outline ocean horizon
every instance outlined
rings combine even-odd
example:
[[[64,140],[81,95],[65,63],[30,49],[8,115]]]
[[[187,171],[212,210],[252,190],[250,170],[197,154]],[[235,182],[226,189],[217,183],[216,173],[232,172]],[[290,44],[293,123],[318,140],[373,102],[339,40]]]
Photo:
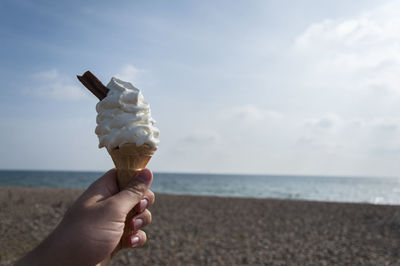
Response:
[[[273,175],[251,174],[222,174],[200,173],[172,173],[154,172],[154,178],[152,186],[152,190],[157,193],[181,195],[216,196],[225,197],[261,198],[341,202],[366,203],[377,204],[400,205],[400,178],[390,177],[359,177],[304,175]],[[40,187],[85,189],[105,172],[99,171],[68,171],[46,170],[0,170],[0,186]]]

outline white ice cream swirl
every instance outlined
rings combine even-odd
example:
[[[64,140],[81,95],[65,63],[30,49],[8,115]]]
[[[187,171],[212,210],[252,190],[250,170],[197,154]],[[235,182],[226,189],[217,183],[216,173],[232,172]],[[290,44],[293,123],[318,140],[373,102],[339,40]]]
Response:
[[[98,113],[97,118],[97,126],[95,131],[99,139],[99,147],[105,147],[110,150],[127,143],[136,143],[136,146],[147,144],[155,148],[159,145],[159,131],[154,125],[156,121],[152,119],[149,105],[144,99],[142,94],[139,89],[135,88],[131,83],[123,81],[113,77],[107,86],[109,89],[108,95],[95,106]]]

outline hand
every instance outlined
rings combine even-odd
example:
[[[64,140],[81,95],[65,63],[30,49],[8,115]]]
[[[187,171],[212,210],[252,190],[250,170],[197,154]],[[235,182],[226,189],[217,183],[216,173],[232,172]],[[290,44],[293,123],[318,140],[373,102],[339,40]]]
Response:
[[[129,222],[133,234],[129,237],[131,247],[138,247],[146,243],[146,233],[138,229],[151,223],[151,214],[146,208],[154,203],[154,193],[149,189],[152,181],[152,172],[147,169],[142,170],[128,185],[125,189],[119,191],[117,183],[117,171],[113,168],[92,184],[77,200],[67,212],[59,225],[41,244],[15,264],[18,265],[94,265],[107,263],[120,248],[120,240],[124,229],[126,217],[131,210],[135,210],[137,214]]]

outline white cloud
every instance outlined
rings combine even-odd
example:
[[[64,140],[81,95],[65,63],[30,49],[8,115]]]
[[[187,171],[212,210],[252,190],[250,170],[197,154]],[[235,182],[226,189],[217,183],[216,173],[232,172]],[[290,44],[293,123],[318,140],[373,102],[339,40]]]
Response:
[[[337,155],[344,154],[352,154],[361,157],[375,157],[384,151],[400,149],[400,136],[399,132],[400,126],[400,119],[395,117],[382,117],[369,119],[348,117],[341,117],[332,114],[327,116],[322,116],[318,118],[308,119],[304,122],[305,126],[303,129],[295,129],[294,131],[300,134],[297,139],[296,146],[302,151],[306,153],[319,153],[322,158],[327,153],[332,153]]]
[[[223,119],[237,120],[239,122],[259,122],[263,120],[273,120],[282,118],[282,114],[276,111],[272,110],[265,109],[254,105],[248,104],[250,105],[236,106],[238,107],[229,108],[222,110],[219,115],[220,118]]]
[[[61,73],[56,69],[50,69],[52,70],[43,71],[32,75],[32,85],[23,89],[23,93],[29,95],[63,101],[66,100],[80,100],[88,97],[88,93],[81,87],[76,84],[71,77]]]
[[[295,40],[295,52],[307,59],[309,68],[308,85],[318,87],[329,86],[348,91],[360,90],[370,94],[380,93],[384,95],[393,94],[400,95],[400,50],[397,45],[400,41],[400,17],[397,11],[400,10],[400,1],[393,1],[380,7],[351,18],[335,19],[328,19],[311,25]]]
[[[188,143],[198,143],[202,145],[206,144],[209,145],[213,145],[219,141],[220,139],[220,135],[216,132],[212,130],[198,129],[199,130],[195,130],[187,135],[187,136],[183,138],[183,142],[184,141]]]
[[[137,83],[137,80],[140,75],[141,74],[145,71],[141,69],[139,69],[130,64],[128,64],[122,67],[122,68],[115,76],[123,80],[128,81],[133,83]]]
[[[382,118],[373,120],[371,124],[372,124],[372,126],[379,130],[389,132],[397,131],[400,127],[400,117],[398,118],[393,117],[389,117],[387,118]]]
[[[328,129],[333,128],[338,125],[341,121],[340,117],[336,114],[328,114],[324,116],[319,118],[313,119],[307,119],[305,123],[306,126],[311,127],[324,129]]]

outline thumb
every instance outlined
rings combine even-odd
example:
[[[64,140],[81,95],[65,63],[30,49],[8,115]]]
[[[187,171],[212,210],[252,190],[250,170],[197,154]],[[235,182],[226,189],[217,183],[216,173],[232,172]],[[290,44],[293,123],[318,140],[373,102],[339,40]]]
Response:
[[[148,169],[143,169],[129,182],[127,186],[120,191],[120,192],[109,198],[110,201],[114,201],[118,207],[120,211],[127,214],[143,197],[145,191],[149,189],[152,182],[153,177],[152,172]]]

